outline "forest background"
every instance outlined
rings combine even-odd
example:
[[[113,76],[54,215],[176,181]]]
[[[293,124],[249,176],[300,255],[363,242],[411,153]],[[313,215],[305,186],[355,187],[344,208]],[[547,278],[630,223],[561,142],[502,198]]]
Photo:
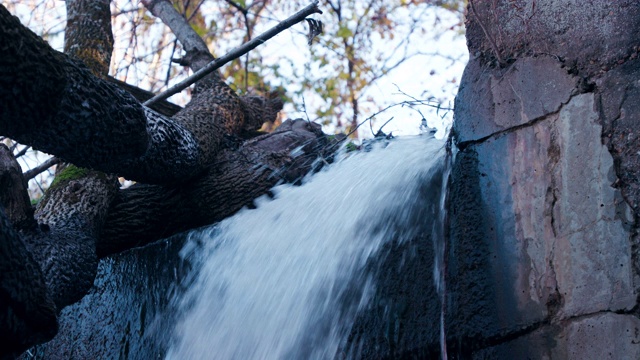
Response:
[[[304,118],[323,125],[325,133],[349,132],[354,139],[372,138],[379,130],[396,135],[409,135],[418,133],[425,118],[427,126],[438,129],[437,136],[443,137],[451,123],[453,102],[461,75],[468,58],[464,38],[464,12],[467,0],[324,0],[319,6],[325,13],[313,17],[323,22],[324,32],[309,44],[307,36],[308,24],[297,25],[221,69],[224,78],[239,93],[270,94],[283,97],[286,105],[279,118]],[[110,76],[143,89],[158,93],[189,76],[189,70],[173,61],[183,54],[180,44],[171,32],[159,19],[148,13],[140,1],[111,1],[112,24],[114,32],[114,51],[111,59]],[[257,0],[172,0],[173,5],[189,20],[191,25],[205,41],[214,56],[220,56],[256,36],[306,5],[305,1]],[[3,4],[24,23],[58,50],[64,49],[65,3],[59,0],[1,0]],[[25,173],[51,160],[49,156],[6,139],[1,139],[13,149]],[[33,199],[38,199],[52,181],[55,168],[54,164],[30,178],[29,190]],[[168,99],[180,106],[189,102],[191,91],[189,89]]]

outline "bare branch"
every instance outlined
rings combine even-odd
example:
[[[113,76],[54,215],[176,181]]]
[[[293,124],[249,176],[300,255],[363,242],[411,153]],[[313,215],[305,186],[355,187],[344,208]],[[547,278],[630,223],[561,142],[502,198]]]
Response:
[[[145,102],[144,105],[148,106],[158,101],[164,100],[173,95],[183,90],[192,84],[208,75],[230,61],[234,60],[247,53],[276,35],[288,28],[303,20],[308,16],[314,13],[322,13],[318,7],[318,0],[314,2],[292,16],[284,20],[264,33],[249,41],[239,47],[233,49],[225,55],[211,62],[183,81],[177,84],[164,92]]]
[[[225,0],[226,3],[240,11],[246,17],[248,10],[240,5],[234,1],[230,0]]]
[[[28,146],[25,146],[24,148],[14,155],[16,159],[26,154],[26,152],[32,147]],[[11,151],[13,151],[16,149],[19,144],[20,143],[15,142],[11,148]]]
[[[184,49],[188,52],[194,50],[203,51],[207,49],[206,43],[193,30],[188,24],[184,16],[177,11],[169,1],[163,0],[143,0],[142,2],[147,9],[155,16],[159,18],[170,28],[173,33],[180,41]]]
[[[56,157],[53,157],[40,164],[32,169],[29,170],[22,174],[27,181],[34,178],[34,177],[50,168],[52,166],[56,165],[62,161],[62,160]]]

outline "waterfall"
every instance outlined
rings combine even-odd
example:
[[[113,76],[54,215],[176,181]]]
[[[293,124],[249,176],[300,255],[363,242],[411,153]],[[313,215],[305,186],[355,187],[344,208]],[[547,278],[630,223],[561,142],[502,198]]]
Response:
[[[441,210],[437,213],[438,217],[437,221],[433,221],[432,232],[432,239],[434,251],[434,256],[433,277],[436,290],[440,299],[440,350],[441,360],[448,360],[446,340],[445,318],[446,314],[446,284],[445,280],[446,270],[446,248],[448,236],[448,212],[445,210],[448,209],[448,184],[451,172],[452,158],[455,158],[455,147],[452,142],[450,137],[447,145],[450,149],[445,157],[443,173],[441,179],[439,202],[438,207]]]
[[[425,189],[424,183],[432,183],[435,176],[442,177],[445,151],[443,142],[425,135],[375,143],[371,150],[346,154],[340,160],[305,180],[301,186],[282,185],[275,188],[273,198],[266,197],[256,200],[256,209],[247,209],[214,226],[192,232],[181,255],[199,267],[188,290],[176,301],[180,312],[167,355],[167,359],[329,359],[345,357],[346,339],[357,312],[366,306],[376,287],[369,262],[387,241],[408,241],[425,229],[413,225],[427,217],[438,218],[431,207],[425,207],[421,194],[433,190],[437,192],[442,180],[435,181],[435,189]]]

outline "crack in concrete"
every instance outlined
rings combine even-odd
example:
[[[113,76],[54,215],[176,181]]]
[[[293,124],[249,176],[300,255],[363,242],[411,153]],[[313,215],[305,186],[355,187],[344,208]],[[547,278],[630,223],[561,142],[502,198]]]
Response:
[[[529,127],[533,126],[545,120],[550,116],[559,114],[563,110],[564,106],[570,102],[575,96],[583,94],[579,92],[573,92],[569,97],[566,102],[562,102],[558,109],[535,118],[522,124],[517,125],[501,130],[494,132],[490,134],[477,139],[464,141],[455,144],[460,151],[464,151],[467,147],[485,142],[487,140],[493,138],[497,138],[504,135]]]
[[[485,339],[482,345],[472,350],[474,352],[487,349],[516,340],[525,336],[531,335],[537,331],[546,328],[544,327],[588,319],[600,315],[605,314],[628,315],[637,316],[637,313],[631,310],[622,310],[618,311],[606,310],[601,310],[599,311],[593,312],[555,319],[552,319],[550,316],[541,321],[539,321],[523,327],[523,328],[506,333],[498,335]]]
[[[540,122],[541,122],[551,115],[553,115],[556,113],[551,113],[534,119],[526,123],[517,125],[506,129],[500,130],[480,138],[479,139],[463,141],[456,144],[457,148],[461,151],[463,151],[470,146],[479,144],[491,138],[496,138],[519,130],[525,128],[535,125]]]
[[[633,215],[633,222],[630,227],[629,234],[630,232],[631,262],[632,270],[634,274],[634,278],[640,277],[640,245],[639,243],[640,215],[626,191],[623,191],[624,184],[621,184],[623,178],[622,173],[621,155],[617,155],[614,143],[611,139],[615,131],[616,125],[623,115],[623,107],[629,96],[629,85],[626,85],[620,100],[616,107],[617,111],[615,116],[607,125],[606,114],[602,98],[605,94],[599,92],[597,107],[598,105],[598,119],[601,126],[601,142],[613,159],[613,166],[616,177],[616,181],[609,186],[617,189],[622,199],[627,205]],[[638,297],[635,306],[632,310],[636,316],[640,316],[640,283],[634,280],[634,287]]]

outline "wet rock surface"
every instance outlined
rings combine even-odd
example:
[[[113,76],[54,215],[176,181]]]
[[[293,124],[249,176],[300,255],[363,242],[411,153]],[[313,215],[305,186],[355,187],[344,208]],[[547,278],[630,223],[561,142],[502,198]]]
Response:
[[[64,309],[59,318],[59,332],[50,342],[34,347],[24,354],[20,359],[156,359],[163,358],[171,339],[169,335],[175,320],[174,304],[170,300],[173,293],[182,291],[183,281],[190,268],[190,264],[182,260],[179,253],[183,247],[185,238],[182,234],[142,248],[135,249],[103,259],[99,264],[97,276],[92,289],[81,301]]]
[[[345,347],[336,358],[363,359],[385,358],[390,359],[417,359],[440,358],[440,340],[441,302],[434,280],[435,250],[434,237],[441,238],[444,228],[440,222],[440,210],[443,166],[431,180],[421,186],[420,197],[425,205],[414,213],[410,228],[418,230],[418,235],[409,241],[402,239],[402,235],[407,229],[399,228],[394,231],[395,238],[385,244],[381,250],[369,260],[368,266],[375,285],[375,292],[364,308],[360,310],[353,324]],[[393,224],[400,222],[391,220],[384,223]]]
[[[570,76],[562,63],[549,56],[540,56],[520,59],[507,68],[496,70],[486,75],[479,60],[471,60],[463,77],[456,103],[456,113],[472,113],[476,115],[466,120],[467,124],[455,128],[456,139],[461,144],[471,141],[476,141],[497,133],[532,123],[548,114],[558,111],[577,89],[578,78]]]

